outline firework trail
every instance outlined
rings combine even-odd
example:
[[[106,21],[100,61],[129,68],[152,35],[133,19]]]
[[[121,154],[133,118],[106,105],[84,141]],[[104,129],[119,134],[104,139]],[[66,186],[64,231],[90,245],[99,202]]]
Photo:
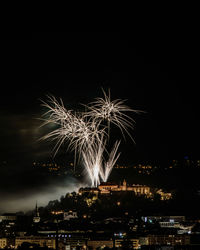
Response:
[[[100,173],[101,177],[104,182],[106,182],[110,174],[113,167],[120,155],[120,153],[117,154],[118,148],[120,144],[120,141],[116,141],[111,152],[110,152],[108,161],[105,163],[105,167]]]
[[[109,154],[106,148],[110,133],[111,124],[117,126],[121,131],[123,136],[125,136],[124,132],[132,138],[128,130],[133,127],[134,120],[132,118],[125,114],[125,112],[140,112],[137,110],[133,110],[124,104],[125,101],[119,99],[111,101],[110,94],[110,90],[107,96],[103,89],[104,98],[97,98],[94,102],[84,105],[87,111],[83,112],[75,112],[72,110],[67,110],[64,106],[62,100],[58,101],[52,96],[48,96],[48,102],[43,101],[42,105],[48,110],[43,116],[43,126],[52,123],[57,126],[54,130],[42,137],[44,139],[57,140],[54,148],[55,154],[56,154],[63,143],[67,141],[68,147],[67,149],[75,152],[75,159],[78,155],[78,160],[82,160],[85,169],[91,181],[91,186],[96,186],[100,184],[101,180],[105,182],[108,178],[114,165],[119,157],[120,153],[117,153],[120,142],[117,140]],[[105,153],[107,156],[107,161],[105,158]]]

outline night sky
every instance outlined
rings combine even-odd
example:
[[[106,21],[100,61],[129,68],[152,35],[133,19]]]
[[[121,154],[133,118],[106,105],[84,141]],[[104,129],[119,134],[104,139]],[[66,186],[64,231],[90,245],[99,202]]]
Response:
[[[39,191],[47,196],[56,186],[59,190],[74,187],[75,180],[71,178],[57,182],[56,178],[46,178],[33,171],[32,162],[42,160],[52,160],[52,145],[37,140],[46,132],[45,128],[40,128],[41,123],[39,119],[44,111],[41,105],[41,99],[45,101],[47,93],[62,99],[65,105],[75,109],[80,108],[79,103],[87,103],[93,101],[95,97],[102,97],[102,87],[105,91],[110,88],[112,99],[127,99],[126,104],[134,109],[139,109],[146,112],[132,116],[136,122],[132,135],[136,144],[127,138],[120,147],[121,155],[119,160],[121,163],[132,164],[136,161],[181,159],[187,156],[193,159],[199,159],[199,92],[198,87],[199,81],[198,66],[197,62],[198,52],[195,41],[184,39],[184,34],[169,31],[155,32],[150,31],[138,33],[132,31],[124,33],[114,32],[63,32],[10,34],[1,41],[1,58],[0,77],[1,81],[0,116],[1,123],[0,136],[0,170],[1,176],[0,191],[1,195],[0,211],[7,208],[10,201],[19,201],[18,197],[29,197],[31,204],[35,204],[35,200],[39,199]],[[114,136],[121,136],[115,131]]]

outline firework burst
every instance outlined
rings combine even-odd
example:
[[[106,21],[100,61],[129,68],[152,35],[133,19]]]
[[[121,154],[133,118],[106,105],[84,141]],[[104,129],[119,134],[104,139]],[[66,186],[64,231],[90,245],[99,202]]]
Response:
[[[57,126],[54,130],[42,137],[45,141],[46,139],[57,140],[54,149],[56,155],[62,143],[67,142],[68,146],[67,149],[75,152],[75,159],[78,154],[78,160],[82,160],[85,169],[91,181],[91,186],[95,186],[99,185],[100,181],[107,181],[114,165],[119,157],[120,153],[117,153],[120,142],[116,141],[110,153],[109,154],[106,148],[110,132],[110,128],[111,124],[117,126],[125,137],[124,132],[128,134],[132,138],[128,130],[133,127],[134,120],[125,113],[128,112],[140,112],[137,110],[133,110],[124,104],[125,101],[119,99],[111,101],[110,90],[107,96],[104,90],[103,91],[104,98],[97,98],[94,102],[84,105],[87,111],[83,112],[76,112],[66,109],[61,99],[58,102],[54,96],[48,96],[48,102],[43,102],[42,105],[48,110],[43,117],[43,126],[52,123]]]

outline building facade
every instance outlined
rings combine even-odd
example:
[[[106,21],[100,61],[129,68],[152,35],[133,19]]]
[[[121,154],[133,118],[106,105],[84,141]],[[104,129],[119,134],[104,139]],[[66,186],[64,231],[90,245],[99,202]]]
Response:
[[[27,243],[40,245],[38,246],[42,247],[46,247],[55,249],[56,247],[56,239],[54,238],[45,237],[35,236],[26,236],[24,237],[16,237],[15,242],[15,247],[17,248],[22,245],[22,244],[26,242]]]
[[[190,245],[190,236],[188,235],[149,235],[148,237],[148,241],[149,245],[166,245],[170,246],[181,245]]]
[[[63,219],[66,220],[74,219],[78,218],[77,213],[78,212],[74,211],[71,210],[67,212],[63,212]]]
[[[14,214],[2,214],[4,215],[0,215],[0,222],[7,220],[8,221],[13,221],[17,220],[17,216]]]
[[[97,195],[100,194],[109,194],[112,192],[133,192],[137,195],[145,195],[150,196],[152,195],[149,187],[145,185],[140,185],[138,184],[128,185],[125,179],[122,184],[123,185],[119,185],[112,183],[106,182],[102,183],[96,188],[83,188],[79,189],[79,194],[81,195],[84,193],[92,193]]]
[[[8,247],[8,239],[6,238],[0,238],[0,249],[5,249],[3,248]]]
[[[35,223],[39,223],[40,222],[40,218],[39,211],[37,206],[37,202],[36,204],[35,211],[33,219],[34,224]]]

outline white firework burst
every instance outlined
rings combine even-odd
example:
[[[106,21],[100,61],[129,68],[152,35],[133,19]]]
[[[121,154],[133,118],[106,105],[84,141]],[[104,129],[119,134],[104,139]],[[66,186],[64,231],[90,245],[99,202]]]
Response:
[[[66,141],[68,145],[67,149],[75,152],[75,159],[78,154],[78,159],[82,159],[84,166],[91,181],[91,186],[98,186],[101,180],[107,181],[113,167],[119,157],[120,153],[117,153],[120,142],[116,141],[109,155],[106,149],[110,132],[110,125],[111,123],[119,128],[124,136],[124,131],[132,138],[128,130],[133,127],[134,120],[125,113],[128,112],[140,112],[140,111],[131,109],[123,103],[126,102],[119,99],[111,101],[110,90],[107,96],[103,89],[104,98],[96,98],[96,100],[88,105],[83,105],[87,108],[85,112],[75,112],[70,109],[66,109],[61,99],[58,102],[54,96],[48,96],[48,102],[43,102],[43,106],[48,110],[43,117],[43,126],[51,123],[55,124],[55,129],[41,138],[44,139],[57,140],[54,149],[56,154],[60,147]],[[109,156],[107,162],[104,157],[105,153]],[[104,124],[106,120],[107,125]]]
[[[104,95],[104,98],[96,98],[96,101],[92,102],[87,105],[84,105],[88,108],[88,112],[86,112],[85,116],[89,117],[96,121],[96,123],[101,124],[102,124],[103,121],[107,121],[108,125],[108,129],[110,130],[110,123],[112,123],[118,127],[121,131],[124,136],[124,131],[133,139],[131,135],[128,130],[129,128],[133,128],[133,123],[136,123],[135,122],[131,117],[126,114],[126,112],[133,112],[137,113],[141,112],[138,110],[134,110],[128,107],[128,106],[124,104],[125,100],[118,99],[111,101],[110,92],[111,91],[109,91],[107,96],[104,90],[102,90]]]

